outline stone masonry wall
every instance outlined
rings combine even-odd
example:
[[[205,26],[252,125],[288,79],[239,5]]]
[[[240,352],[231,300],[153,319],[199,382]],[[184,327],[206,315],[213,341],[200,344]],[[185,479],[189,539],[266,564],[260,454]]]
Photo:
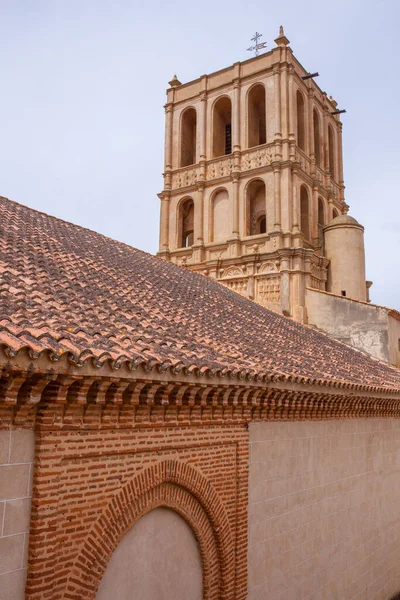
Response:
[[[284,600],[388,600],[400,590],[400,504],[399,500],[400,478],[400,419],[350,419],[313,422],[267,422],[250,424],[249,525],[248,572],[248,600],[262,600],[269,598]]]
[[[30,430],[1,430],[0,435],[0,596],[1,600],[23,600],[26,577],[28,549],[29,528],[34,452],[34,432]]]
[[[387,308],[355,301],[350,298],[332,295],[317,290],[306,288],[306,305],[309,324],[317,327],[337,339],[371,355],[376,358],[385,362],[389,362],[389,335],[388,312]]]

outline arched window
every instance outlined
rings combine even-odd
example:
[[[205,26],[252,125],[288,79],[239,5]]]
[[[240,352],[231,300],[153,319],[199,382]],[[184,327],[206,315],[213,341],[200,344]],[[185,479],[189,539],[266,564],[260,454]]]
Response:
[[[318,198],[318,241],[320,246],[322,247],[323,245],[323,229],[325,225],[325,211],[324,204],[322,198]]]
[[[182,167],[194,164],[196,163],[196,112],[194,108],[189,108],[183,112],[181,123],[181,136],[180,159],[180,166]]]
[[[266,114],[265,87],[259,83],[251,89],[248,95],[248,146],[249,148],[266,143]]]
[[[315,108],[313,114],[313,119],[314,141],[314,151],[316,163],[319,166],[321,166],[321,157],[320,140],[320,136],[319,117],[317,112]]]
[[[211,213],[212,217],[211,236],[210,242],[226,241],[231,236],[232,231],[230,215],[229,198],[227,190],[223,189],[216,192],[211,201]]]
[[[247,235],[255,235],[265,233],[267,229],[266,216],[266,190],[264,181],[260,180],[254,180],[248,185],[247,192]]]
[[[300,91],[297,91],[296,99],[297,101],[297,143],[299,147],[303,150],[305,150],[305,106],[303,96]]]
[[[308,192],[306,186],[302,185],[300,189],[300,225],[301,231],[306,239],[310,239],[310,224],[309,226],[310,220],[309,199]]]
[[[213,157],[216,157],[231,154],[232,150],[232,134],[231,117],[232,115],[231,102],[228,97],[225,96],[218,99],[214,105],[213,116]]]
[[[335,209],[333,209],[332,216],[333,220],[334,219],[339,216],[339,214],[337,210]]]
[[[328,133],[329,155],[329,166],[330,174],[333,179],[335,178],[335,161],[334,140],[334,134],[331,126],[329,124],[328,129]]]
[[[179,247],[183,248],[192,246],[194,242],[194,205],[193,200],[190,198],[181,203],[179,211]]]

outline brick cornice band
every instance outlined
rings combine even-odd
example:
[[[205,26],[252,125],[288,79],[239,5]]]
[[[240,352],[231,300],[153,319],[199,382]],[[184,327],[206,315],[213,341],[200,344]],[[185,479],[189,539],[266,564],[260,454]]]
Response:
[[[291,386],[287,384],[249,385],[246,381],[241,385],[217,385],[210,382],[186,383],[181,381],[140,379],[135,381],[113,378],[100,378],[50,374],[46,375],[25,373],[18,371],[4,372],[0,380],[0,428],[36,426],[44,429],[79,428],[89,429],[147,427],[157,423],[172,425],[212,422],[219,423],[247,423],[254,420],[289,419],[353,418],[358,417],[400,417],[400,396],[392,393],[381,394],[369,392],[334,390],[304,385]]]

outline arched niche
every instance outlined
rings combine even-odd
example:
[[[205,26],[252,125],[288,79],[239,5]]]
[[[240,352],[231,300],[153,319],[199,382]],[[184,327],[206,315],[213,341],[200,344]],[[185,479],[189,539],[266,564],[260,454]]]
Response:
[[[329,158],[329,166],[330,174],[333,179],[335,178],[335,152],[334,133],[332,128],[329,124],[328,129],[328,136]]]
[[[178,211],[178,247],[183,248],[192,246],[194,242],[194,203],[192,198],[187,198],[180,203]]]
[[[266,102],[265,87],[261,84],[257,84],[251,88],[248,94],[248,146],[249,148],[266,143]]]
[[[317,166],[321,166],[321,158],[320,135],[320,122],[318,113],[315,108],[313,111],[313,120],[314,142],[314,153]]]
[[[300,192],[300,227],[301,231],[306,239],[310,239],[310,207],[309,196],[307,188],[305,185],[301,185]]]
[[[220,189],[211,197],[211,242],[226,241],[232,234],[228,191],[225,189]]]
[[[298,89],[296,95],[297,119],[297,144],[300,149],[305,150],[305,105],[303,95]]]
[[[201,557],[197,541],[191,529],[184,519],[175,512],[167,508],[159,507],[144,515],[126,534],[115,550],[106,568],[96,595],[96,600],[129,600],[136,598],[144,600],[203,600],[203,581]]]
[[[213,126],[212,149],[212,156],[215,157],[231,154],[232,150],[232,112],[231,101],[229,97],[223,96],[216,101],[213,108]]]
[[[251,181],[247,187],[246,194],[246,198],[247,216],[246,221],[247,235],[255,235],[265,233],[267,228],[266,217],[266,189],[265,182],[259,178],[255,180]]]
[[[188,523],[196,538],[201,556],[203,576],[203,600],[227,600],[234,597],[235,581],[235,547],[225,506],[210,481],[188,464],[180,461],[167,460],[154,464],[141,472],[124,486],[99,514],[97,521],[83,541],[80,550],[66,577],[65,586],[71,598],[94,598],[113,553],[129,530],[146,514],[159,507],[169,508],[178,514]]]
[[[181,129],[180,152],[180,167],[191,165],[196,163],[196,133],[197,119],[196,110],[193,108],[188,108],[183,113],[181,119]]]

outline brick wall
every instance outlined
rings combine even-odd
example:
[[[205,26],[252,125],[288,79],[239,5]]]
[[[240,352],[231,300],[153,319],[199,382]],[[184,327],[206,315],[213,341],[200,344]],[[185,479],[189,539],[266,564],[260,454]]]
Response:
[[[38,429],[36,437],[37,462],[35,470],[30,546],[30,567],[26,592],[28,599],[93,598],[110,557],[125,533],[149,510],[158,506],[169,506],[184,518],[192,527],[199,542],[205,574],[205,598],[231,598],[234,592],[238,600],[246,597],[247,568],[246,553],[247,523],[248,435],[244,425],[226,426],[159,427],[155,423],[154,428],[86,430],[80,428],[57,430]]]
[[[338,600],[387,600],[400,590],[400,501],[400,421],[396,419],[355,419],[351,420],[310,422],[270,422],[250,424],[249,521],[248,569],[249,573],[249,600],[279,599]]]
[[[0,596],[1,600],[23,600],[26,576],[29,532],[29,524],[34,453],[34,432],[29,430],[0,430]]]

